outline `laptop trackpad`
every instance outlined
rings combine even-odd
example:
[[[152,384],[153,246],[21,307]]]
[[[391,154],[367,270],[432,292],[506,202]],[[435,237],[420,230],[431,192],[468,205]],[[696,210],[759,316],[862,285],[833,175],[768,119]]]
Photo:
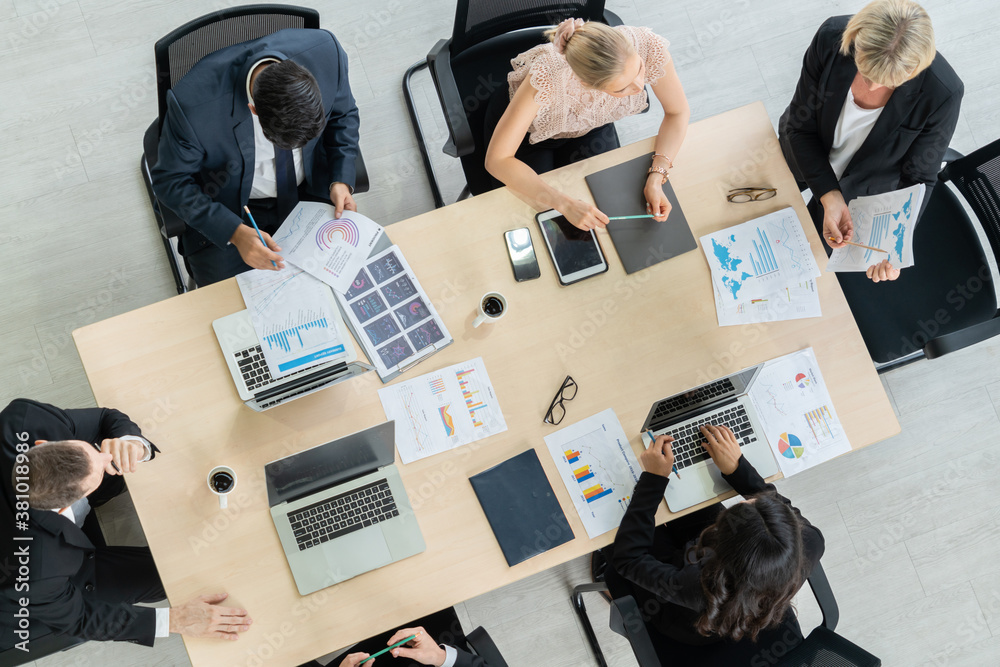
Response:
[[[352,533],[336,539],[332,544],[335,548],[328,550],[326,556],[327,562],[336,579],[341,581],[362,573],[372,570],[392,562],[390,551],[381,530],[377,529],[367,529]]]

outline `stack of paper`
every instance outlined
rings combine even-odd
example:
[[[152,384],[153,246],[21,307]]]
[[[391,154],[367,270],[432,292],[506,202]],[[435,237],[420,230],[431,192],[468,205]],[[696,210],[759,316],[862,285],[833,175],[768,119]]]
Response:
[[[865,271],[871,266],[887,259],[897,269],[913,266],[913,232],[921,207],[926,188],[922,183],[904,189],[877,195],[859,197],[851,201],[848,206],[854,230],[851,242],[870,246],[866,248],[850,245],[833,250],[826,270],[838,272]],[[885,252],[870,249],[876,248]]]
[[[720,326],[815,317],[822,315],[814,280],[820,273],[794,208],[789,207],[742,224],[704,236],[700,240],[710,266]]]

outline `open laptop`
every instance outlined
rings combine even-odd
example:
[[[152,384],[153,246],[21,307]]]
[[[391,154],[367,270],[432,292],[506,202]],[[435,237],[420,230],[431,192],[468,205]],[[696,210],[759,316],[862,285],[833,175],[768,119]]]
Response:
[[[424,551],[425,543],[394,461],[394,420],[269,463],[264,468],[271,515],[299,592],[305,595]]]
[[[248,311],[244,310],[213,321],[213,327],[240,397],[246,405],[256,411],[262,411],[320,390],[372,370],[373,366],[357,361],[357,353],[341,317],[337,317],[337,325],[340,340],[344,342],[344,352],[330,358],[321,364],[290,373],[277,379],[273,378],[268,370],[259,339],[253,327]],[[330,298],[337,316],[340,312],[331,291]]]
[[[668,434],[675,438],[672,447],[679,476],[672,474],[665,495],[669,510],[676,512],[713,498],[731,489],[730,485],[724,481],[719,470],[702,444],[704,438],[700,431],[701,424],[727,425],[736,436],[744,455],[763,478],[778,472],[778,467],[758,420],[756,410],[747,393],[763,365],[758,365],[697,387],[687,392],[668,397],[654,403],[643,425],[642,440],[647,449],[651,442],[646,431],[652,431],[654,435]]]

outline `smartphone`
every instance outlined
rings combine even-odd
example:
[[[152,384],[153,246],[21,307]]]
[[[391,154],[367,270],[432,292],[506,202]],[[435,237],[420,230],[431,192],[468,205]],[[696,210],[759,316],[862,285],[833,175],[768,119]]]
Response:
[[[518,229],[507,231],[504,235],[515,279],[519,282],[540,278],[540,270],[534,250],[529,229],[525,227]]]
[[[578,229],[556,210],[551,210],[538,214],[536,218],[556,270],[561,285],[569,285],[609,270],[609,266],[595,234],[592,230],[588,231]]]

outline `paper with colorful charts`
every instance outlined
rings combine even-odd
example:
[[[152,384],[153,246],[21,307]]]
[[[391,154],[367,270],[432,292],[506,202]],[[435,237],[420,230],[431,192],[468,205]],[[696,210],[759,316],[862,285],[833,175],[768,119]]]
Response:
[[[345,210],[336,218],[334,206],[316,202],[299,202],[272,237],[282,249],[280,253],[284,259],[331,286],[339,294],[346,293],[383,232],[382,227],[362,214],[353,211]]]
[[[850,451],[851,447],[838,417],[812,349],[812,347],[766,362],[750,388],[749,395],[757,411],[761,425],[781,470],[786,477]]]

